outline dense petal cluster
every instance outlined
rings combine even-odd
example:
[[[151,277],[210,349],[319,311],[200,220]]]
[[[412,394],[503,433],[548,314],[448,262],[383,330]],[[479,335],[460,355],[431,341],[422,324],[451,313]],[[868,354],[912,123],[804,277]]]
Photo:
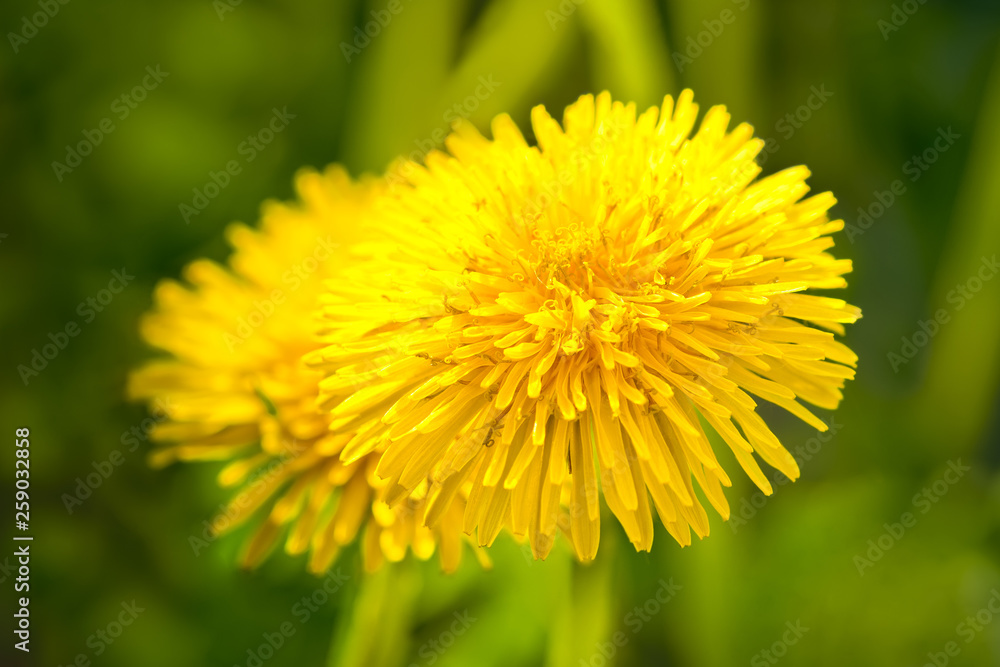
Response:
[[[320,374],[302,364],[302,356],[317,347],[312,316],[324,281],[334,277],[347,258],[346,248],[372,235],[369,211],[384,188],[382,180],[353,183],[342,169],[332,168],[323,174],[306,170],[296,178],[300,204],[266,204],[260,231],[234,224],[226,234],[235,251],[227,268],[206,260],[193,261],[183,272],[187,285],[166,280],[155,289],[155,310],[144,319],[141,332],[148,342],[171,355],[149,363],[130,377],[130,394],[164,410],[166,417],[152,433],[162,445],[152,457],[160,465],[176,460],[233,460],[219,475],[221,485],[244,487],[213,525],[217,529],[236,526],[269,502],[270,511],[246,549],[245,564],[257,565],[284,533],[287,553],[310,552],[309,569],[320,573],[329,567],[339,551],[362,531],[365,566],[372,570],[384,560],[399,561],[410,548],[419,558],[428,558],[437,548],[446,571],[456,568],[462,552],[462,498],[458,498],[433,531],[420,522],[427,486],[418,485],[392,510],[383,501],[386,484],[374,475],[379,453],[374,449],[347,462],[339,456],[354,434],[330,430],[331,417],[316,407]]]
[[[490,141],[466,123],[457,127],[444,152],[432,152],[423,165],[400,163],[406,177],[375,203],[384,221],[384,235],[357,248],[369,258],[350,269],[322,296],[322,349],[306,355],[307,362],[322,373],[320,405],[329,415],[332,438],[350,438],[338,451],[346,466],[379,455],[376,475],[386,483],[386,501],[398,504],[415,493],[426,494],[426,525],[440,526],[458,512],[464,530],[488,546],[505,526],[529,539],[536,556],[545,557],[559,528],[568,533],[580,559],[593,559],[598,547],[602,496],[638,550],[651,548],[654,511],[679,544],[709,533],[709,523],[695,486],[725,519],[730,512],[721,487],[731,485],[704,430],[714,429],[753,481],[767,494],[772,490],[757,458],[796,479],[797,464],[755,410],[758,398],[776,404],[823,431],[827,427],[803,403],[834,410],[857,357],[835,338],[861,311],[841,300],[802,292],[843,287],[852,264],[828,253],[843,222],[826,216],[835,199],[828,193],[807,197],[807,168],[795,167],[761,179],[755,158],[763,146],[746,123],[728,131],[730,119],[724,107],[712,107],[694,132],[698,109],[689,91],[641,114],[605,95],[583,97],[566,110],[562,126],[538,106],[531,116],[537,146],[530,145],[507,115],[494,119]]]

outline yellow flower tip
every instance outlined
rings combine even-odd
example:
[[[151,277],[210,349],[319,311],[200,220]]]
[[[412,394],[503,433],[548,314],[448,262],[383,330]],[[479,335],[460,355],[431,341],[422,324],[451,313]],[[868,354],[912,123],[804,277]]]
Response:
[[[147,464],[151,467],[157,469],[165,468],[176,461],[176,455],[172,452],[168,450],[154,450],[147,455]]]
[[[251,240],[255,236],[255,232],[243,223],[239,222],[233,222],[226,226],[223,233],[228,244],[232,247],[238,247]]]
[[[493,570],[493,563],[486,551],[482,549],[476,549],[474,552],[480,567],[485,570]],[[453,572],[453,570],[447,573]]]
[[[388,481],[385,500],[398,503],[424,484],[443,508],[456,488],[463,511],[457,522],[482,545],[490,545],[503,527],[527,538],[536,557],[547,555],[558,514],[569,511],[568,536],[579,559],[592,560],[599,542],[601,496],[638,549],[651,549],[654,511],[681,546],[708,534],[708,518],[694,490],[696,484],[723,518],[731,512],[721,489],[731,485],[705,435],[704,422],[714,429],[760,489],[772,492],[756,458],[796,478],[797,464],[756,412],[757,399],[772,402],[820,429],[824,426],[804,404],[833,409],[857,357],[833,336],[861,316],[857,307],[809,292],[843,286],[851,265],[828,254],[836,227],[826,216],[835,199],[827,193],[806,198],[808,169],[798,166],[758,180],[754,157],[762,145],[746,123],[728,131],[731,119],[723,106],[712,107],[695,132],[698,109],[690,89],[637,117],[634,104],[615,103],[607,92],[583,96],[565,110],[562,127],[540,106],[530,113],[538,147],[528,146],[507,115],[494,119],[492,141],[462,127],[446,142],[452,156],[433,156],[383,208],[387,252],[357,266],[328,288],[327,302],[348,305],[322,308],[324,352],[308,358],[326,376],[320,398],[336,418],[333,429],[360,433],[341,457],[378,451],[377,474]]]

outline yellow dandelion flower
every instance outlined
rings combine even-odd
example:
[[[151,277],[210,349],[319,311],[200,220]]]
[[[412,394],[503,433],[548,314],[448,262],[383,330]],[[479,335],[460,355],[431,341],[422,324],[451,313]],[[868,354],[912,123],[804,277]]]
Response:
[[[302,355],[317,347],[312,316],[324,280],[333,277],[347,255],[341,246],[364,239],[371,202],[385,186],[380,182],[353,183],[343,169],[331,168],[324,174],[306,170],[296,178],[300,204],[267,203],[259,232],[237,223],[226,232],[234,251],[227,268],[204,259],[193,262],[183,270],[188,286],[165,280],[155,291],[155,309],[143,320],[142,333],[147,342],[169,353],[171,358],[152,361],[130,377],[130,395],[164,407],[169,417],[154,429],[152,438],[164,445],[150,459],[161,466],[176,460],[231,460],[219,475],[220,485],[245,487],[211,525],[221,532],[240,524],[266,503],[273,501],[269,514],[246,548],[245,565],[257,565],[286,530],[285,550],[292,555],[310,551],[309,568],[318,573],[328,568],[342,547],[364,530],[363,552],[366,568],[374,569],[385,559],[398,562],[409,550],[426,560],[438,547],[443,567],[451,572],[458,564],[462,549],[461,498],[434,531],[418,522],[426,490],[415,487],[404,503],[391,510],[381,499],[385,484],[375,477],[376,452],[344,462],[338,457],[352,434],[330,432],[330,417],[317,409],[320,374],[302,365]]]
[[[821,430],[828,428],[798,400],[826,409],[836,409],[857,357],[833,336],[860,317],[860,310],[838,299],[801,293],[807,289],[843,288],[852,264],[828,253],[843,222],[826,217],[835,200],[829,192],[806,198],[808,169],[793,167],[759,180],[755,158],[764,144],[745,123],[728,132],[730,117],[723,106],[710,109],[693,135],[698,108],[688,90],[637,116],[635,106],[612,101],[609,95],[584,96],[566,110],[562,127],[539,106],[531,112],[538,147],[530,146],[508,115],[493,120],[491,141],[465,123],[423,165],[401,163],[406,179],[383,203],[390,237],[369,249],[375,258],[345,285],[334,285],[322,311],[326,346],[306,359],[327,374],[321,401],[332,414],[334,433],[341,426],[359,434],[340,454],[349,463],[384,449],[377,469],[392,503],[429,484],[427,522],[435,526],[466,489],[463,527],[488,546],[506,524],[516,536],[528,536],[536,556],[545,557],[561,519],[581,560],[596,556],[601,494],[637,549],[649,550],[653,537],[652,508],[680,545],[709,532],[708,518],[695,492],[694,481],[724,519],[730,512],[721,488],[731,484],[705,434],[706,425],[717,431],[751,479],[768,495],[772,490],[754,455],[794,479],[797,463],[755,411],[756,397],[776,404]],[[357,376],[359,363],[376,355],[386,360],[378,372]]]

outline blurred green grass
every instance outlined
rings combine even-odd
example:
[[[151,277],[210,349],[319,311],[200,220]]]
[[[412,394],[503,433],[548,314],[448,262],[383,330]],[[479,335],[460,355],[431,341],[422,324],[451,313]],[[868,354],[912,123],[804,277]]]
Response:
[[[846,297],[866,313],[846,338],[862,360],[835,420],[844,426],[804,466],[801,480],[781,488],[737,530],[715,518],[712,537],[682,551],[659,529],[652,554],[635,554],[613,522],[605,522],[599,560],[588,568],[571,563],[564,547],[545,563],[530,563],[515,543],[499,541],[493,571],[481,574],[471,558],[455,577],[442,576],[434,563],[410,563],[362,581],[357,552],[346,552],[340,564],[352,579],[265,664],[438,665],[596,665],[618,630],[628,637],[611,664],[745,665],[799,619],[809,630],[780,660],[785,665],[922,664],[956,637],[956,625],[984,606],[999,583],[1000,457],[1000,281],[990,283],[896,374],[887,360],[980,264],[1000,248],[1000,71],[997,6],[987,0],[924,4],[885,40],[877,21],[892,19],[890,2],[693,1],[411,0],[349,64],[341,48],[385,1],[242,3],[220,17],[211,1],[131,4],[117,1],[63,4],[45,26],[0,58],[3,221],[0,227],[0,306],[7,371],[0,378],[0,424],[32,427],[35,552],[31,593],[37,664],[69,664],[80,652],[104,665],[240,665],[318,584],[297,560],[278,555],[254,573],[234,569],[241,535],[224,538],[196,557],[186,541],[228,496],[214,485],[215,464],[149,471],[139,448],[71,515],[60,500],[147,415],[122,399],[125,373],[150,352],[137,339],[136,319],[149,305],[152,286],[198,256],[226,258],[221,229],[232,220],[254,221],[263,199],[291,197],[291,176],[300,166],[344,162],[353,173],[382,170],[396,154],[417,150],[447,126],[446,114],[490,75],[501,85],[468,112],[482,130],[496,113],[509,112],[530,137],[529,108],[543,102],[555,116],[578,95],[603,89],[646,107],[690,85],[703,109],[719,102],[777,142],[765,173],[805,162],[815,191],[832,190],[841,201],[833,212],[850,223],[898,178],[908,190],[858,238],[838,234],[836,253],[856,262]],[[16,369],[77,313],[122,265],[137,278],[25,387]],[[189,225],[178,211],[279,107],[297,116]],[[73,171],[57,181],[51,164],[111,112],[111,104],[158,64],[169,74]],[[903,512],[914,511],[913,497],[959,458],[972,469],[861,577],[854,562]],[[147,610],[98,658],[87,640],[133,598]],[[963,641],[957,664],[1000,664],[1000,622]],[[909,181],[903,165],[932,145],[939,128],[952,128],[961,138],[915,181]],[[663,578],[683,588],[635,633],[626,618],[656,592]],[[779,123],[823,85],[834,94],[789,136]],[[19,0],[0,8],[0,25],[15,33],[40,6]],[[775,409],[776,431],[793,450],[815,434]],[[430,647],[464,610],[478,619],[442,653]],[[754,489],[737,473],[727,496],[736,511]],[[680,68],[677,56],[700,38],[709,44]],[[727,9],[736,18],[715,35],[712,23]]]

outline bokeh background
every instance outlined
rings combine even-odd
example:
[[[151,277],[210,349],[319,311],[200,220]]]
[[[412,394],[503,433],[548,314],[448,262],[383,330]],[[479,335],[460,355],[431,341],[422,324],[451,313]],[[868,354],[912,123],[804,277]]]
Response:
[[[24,424],[32,429],[32,653],[27,664],[162,665],[303,665],[399,666],[760,665],[1000,665],[1000,621],[986,605],[1000,586],[1000,279],[971,281],[1000,248],[1000,7],[992,0],[890,2],[866,0],[423,0],[72,2],[13,0],[0,9],[6,44],[0,47],[0,315],[3,327],[0,422],[8,435]],[[487,574],[468,556],[457,575],[443,576],[436,562],[407,564],[362,578],[357,550],[338,561],[349,580],[304,622],[292,609],[322,583],[281,553],[252,573],[234,567],[244,533],[220,539],[196,555],[188,542],[229,496],[215,485],[216,464],[148,469],[146,442],[131,450],[123,435],[150,416],[122,398],[126,371],[153,353],[138,340],[136,323],[156,283],[196,257],[226,258],[222,229],[233,220],[254,222],[263,199],[292,197],[292,176],[300,166],[343,162],[353,174],[383,170],[396,154],[428,150],[459,112],[487,131],[490,117],[507,110],[527,133],[530,107],[543,103],[556,115],[580,94],[605,89],[644,108],[688,85],[704,108],[721,103],[771,141],[764,173],[806,162],[815,191],[832,190],[840,200],[833,212],[854,230],[837,235],[836,254],[855,260],[846,297],[865,311],[846,339],[861,357],[857,381],[849,383],[829,440],[774,410],[767,415],[785,444],[806,452],[801,479],[764,500],[740,473],[727,493],[735,520],[713,519],[711,537],[682,550],[659,528],[652,553],[635,553],[612,520],[605,523],[598,560],[588,568],[573,563],[564,544],[545,562],[529,562],[519,546],[501,536]],[[72,320],[82,329],[27,385],[17,369]],[[5,664],[25,659],[11,648],[12,571],[6,546],[0,552]],[[117,450],[122,464],[71,513],[62,499]],[[231,159],[243,168],[195,217],[180,212]],[[114,127],[69,173],[52,165],[106,118]],[[285,109],[295,118],[250,160],[243,142]],[[79,308],[123,268],[135,278],[98,313]],[[110,645],[97,637],[133,600],[143,611]],[[270,656],[258,648],[288,620],[297,630]],[[374,13],[392,18],[366,43],[357,37]],[[915,335],[941,308],[948,317],[932,337]],[[13,447],[4,448],[3,496],[12,488]],[[646,604],[671,581],[675,592],[667,604]],[[9,544],[13,510],[4,510],[3,542]],[[902,533],[894,525],[908,511],[916,518]]]

